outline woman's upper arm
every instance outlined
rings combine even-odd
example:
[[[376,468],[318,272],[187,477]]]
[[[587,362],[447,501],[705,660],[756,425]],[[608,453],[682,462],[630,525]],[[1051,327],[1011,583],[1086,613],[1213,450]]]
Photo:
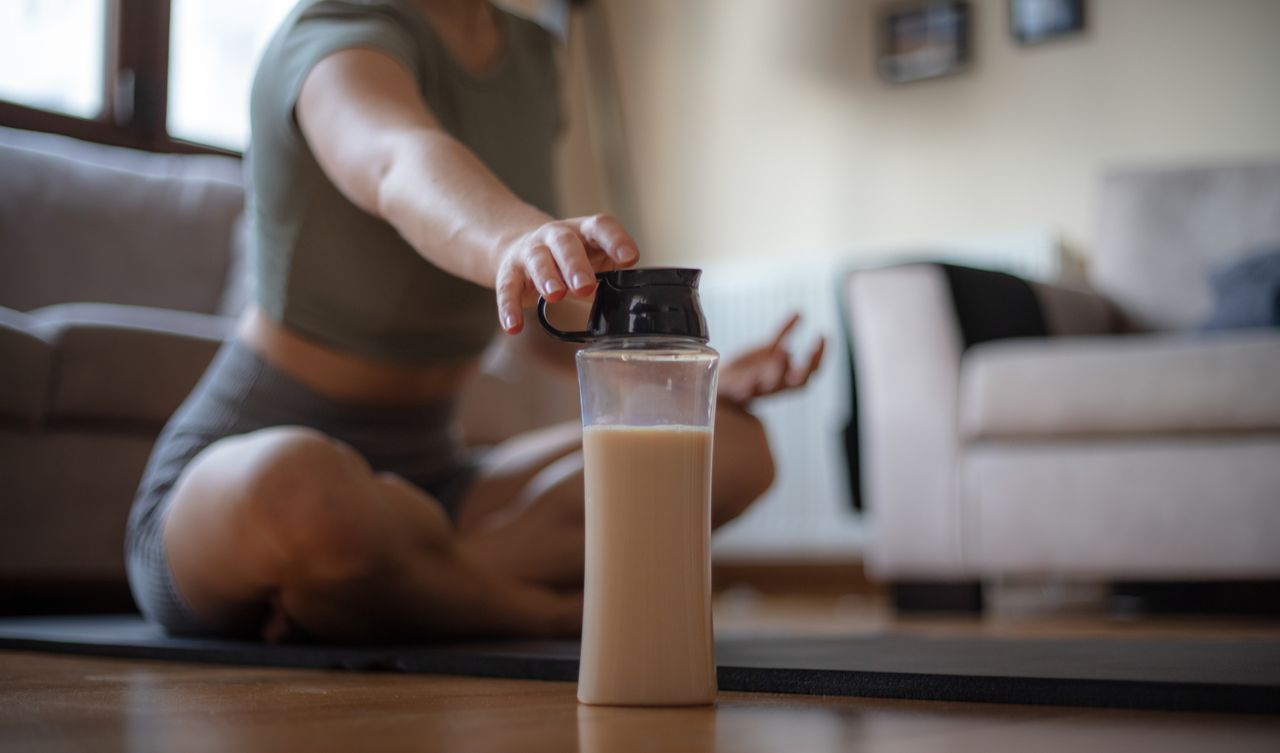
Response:
[[[352,48],[338,50],[322,59],[307,73],[298,95],[294,113],[301,133],[327,176],[348,199],[365,211],[377,214],[379,180],[387,171],[397,148],[428,133],[443,133],[423,100],[414,76],[399,60],[373,49]]]

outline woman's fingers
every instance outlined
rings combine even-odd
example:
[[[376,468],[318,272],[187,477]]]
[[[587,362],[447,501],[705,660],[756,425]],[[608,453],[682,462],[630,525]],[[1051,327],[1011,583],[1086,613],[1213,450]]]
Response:
[[[783,384],[790,365],[790,356],[785,349],[776,348],[769,354],[767,362],[761,370],[756,387],[756,396],[762,396],[771,394],[779,390]]]
[[[476,553],[463,546],[457,549],[452,580],[474,599],[464,618],[468,623],[459,625],[474,634],[515,635],[538,637],[561,637],[576,636],[581,628],[582,604],[581,595],[562,595],[547,587],[524,582],[497,571],[482,559],[477,559]]]
[[[804,365],[789,371],[785,386],[789,389],[797,389],[806,385],[811,377],[819,369],[825,349],[826,339],[821,337]]]
[[[499,270],[495,283],[500,322],[506,333],[515,334],[521,331],[524,319],[523,306],[534,302],[539,295],[550,301],[559,301],[567,292],[581,298],[589,296],[596,288],[595,272],[619,266],[631,266],[639,260],[635,242],[616,220],[606,215],[595,215],[590,217],[550,222],[523,236],[504,251],[505,260]]]
[[[582,621],[582,597],[561,595],[548,588],[503,579],[501,587],[491,581],[488,592],[488,607],[477,611],[476,617],[482,622],[477,632],[499,635],[516,635],[546,638],[559,638],[575,636],[580,632]]]
[[[552,233],[547,241],[559,271],[572,293],[579,296],[585,296],[594,291],[596,281],[594,271],[588,260],[587,250],[579,237],[566,228]]]
[[[773,338],[769,347],[769,351],[776,351],[780,349],[788,335],[791,333],[801,320],[801,314],[795,311],[780,328]]]
[[[813,374],[820,366],[825,353],[826,341],[826,337],[820,337],[818,342],[810,356],[808,368],[808,373]]]
[[[762,397],[805,386],[820,366],[825,350],[826,338],[820,338],[814,349],[802,364],[793,365],[790,352],[779,343],[775,343],[767,353],[760,356],[762,361],[758,367],[758,373],[752,397]]]
[[[523,300],[526,284],[525,272],[513,263],[505,265],[499,272],[495,287],[500,326],[509,334],[517,334],[523,329]]]
[[[634,265],[638,260],[638,247],[635,241],[615,218],[604,214],[598,214],[582,219],[578,224],[580,232],[589,243],[599,249],[619,266],[626,267]]]
[[[551,301],[559,300],[567,290],[567,286],[561,276],[558,266],[547,245],[538,243],[531,246],[527,252],[524,263],[528,277],[539,294]]]
[[[505,633],[543,638],[562,638],[579,636],[581,630],[583,601],[580,594],[563,595],[544,587],[520,584],[515,591],[505,595],[498,615],[499,627]]]

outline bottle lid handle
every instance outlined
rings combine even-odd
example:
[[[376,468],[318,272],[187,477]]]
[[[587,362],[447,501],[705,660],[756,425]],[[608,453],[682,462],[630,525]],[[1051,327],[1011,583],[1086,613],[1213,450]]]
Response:
[[[563,331],[553,326],[548,320],[545,313],[548,302],[545,298],[540,297],[537,306],[537,313],[538,319],[542,327],[552,336],[560,340],[570,342],[585,342],[595,334],[588,330],[574,331]]]

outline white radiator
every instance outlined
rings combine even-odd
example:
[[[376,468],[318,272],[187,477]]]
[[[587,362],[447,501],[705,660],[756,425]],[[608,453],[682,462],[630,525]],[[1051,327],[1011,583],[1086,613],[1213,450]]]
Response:
[[[795,356],[806,355],[820,334],[827,337],[827,350],[821,370],[803,391],[765,399],[754,410],[765,423],[775,455],[777,476],[774,486],[738,519],[714,534],[713,549],[716,559],[851,559],[860,556],[864,534],[861,517],[852,507],[843,436],[850,412],[851,379],[838,302],[840,281],[853,269],[921,257],[1007,271],[1034,279],[1052,279],[1061,273],[1061,254],[1055,238],[1048,232],[1029,230],[949,243],[920,253],[899,249],[869,250],[845,258],[769,260],[711,264],[705,267],[701,288],[712,344],[725,359],[768,338],[791,312],[800,311],[805,318],[789,340]]]
[[[804,318],[789,340],[796,358],[808,353],[821,333],[828,339],[823,366],[804,390],[761,400],[754,410],[766,426],[775,455],[777,474],[775,485],[742,516],[719,531],[712,541],[717,559],[834,557],[854,558],[861,549],[862,523],[852,508],[841,436],[849,415],[850,378],[837,305],[838,261],[806,262],[800,269],[786,262],[771,262],[711,266],[705,269],[700,287],[712,344],[727,362],[736,353],[765,341],[792,312],[800,311]]]

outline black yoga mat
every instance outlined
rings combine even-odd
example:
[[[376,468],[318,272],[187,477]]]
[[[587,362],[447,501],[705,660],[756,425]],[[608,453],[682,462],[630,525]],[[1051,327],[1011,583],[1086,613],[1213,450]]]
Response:
[[[717,642],[718,676],[721,690],[954,701],[1263,713],[1280,713],[1280,641],[1240,640],[1038,639],[931,637],[903,633],[839,638],[726,638]],[[571,681],[576,679],[578,646],[572,642],[510,642],[456,645],[377,646],[266,645],[262,643],[169,637],[135,616],[0,619],[0,647],[103,656],[287,667],[397,671],[472,676]]]

